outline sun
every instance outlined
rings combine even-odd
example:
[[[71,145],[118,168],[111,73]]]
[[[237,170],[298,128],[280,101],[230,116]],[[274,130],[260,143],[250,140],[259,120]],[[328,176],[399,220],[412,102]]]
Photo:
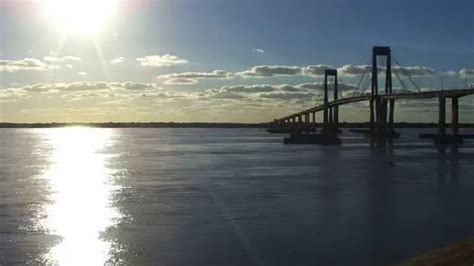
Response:
[[[119,0],[45,0],[43,5],[44,9],[44,14],[47,20],[63,34],[68,35],[94,35],[104,30],[115,16],[117,9]]]

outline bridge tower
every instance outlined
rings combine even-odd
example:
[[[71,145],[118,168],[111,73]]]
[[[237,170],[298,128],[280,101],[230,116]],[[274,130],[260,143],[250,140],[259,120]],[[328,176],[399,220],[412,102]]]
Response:
[[[372,68],[372,81],[370,107],[370,129],[372,133],[384,135],[393,133],[394,111],[395,104],[394,99],[387,100],[385,99],[381,100],[379,96],[379,92],[378,75],[379,69],[377,61],[378,57],[382,56],[386,57],[385,74],[385,94],[393,94],[392,81],[391,47],[375,46],[373,47]],[[388,116],[388,128],[387,125],[387,114]],[[388,113],[387,112],[388,106],[389,108]]]
[[[334,101],[338,99],[338,83],[337,70],[331,69],[327,69],[329,70],[325,70],[324,87],[324,103],[323,126],[323,130],[327,133],[336,133],[339,131],[338,127],[339,117],[338,113],[339,109],[338,106],[328,107],[329,100],[328,93],[328,77],[333,76],[334,78]]]

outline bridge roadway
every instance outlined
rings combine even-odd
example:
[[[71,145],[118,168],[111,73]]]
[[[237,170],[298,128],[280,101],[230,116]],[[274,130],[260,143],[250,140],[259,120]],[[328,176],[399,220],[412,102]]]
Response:
[[[457,97],[457,98],[470,95],[474,95],[474,88],[467,88],[469,89],[448,90],[405,93],[381,94],[375,97],[388,100],[393,99],[420,99],[437,98],[441,97],[450,98]],[[370,93],[359,96],[339,99],[328,103],[328,108],[362,101],[369,101],[372,97]],[[285,120],[291,119],[311,113],[319,112],[324,110],[325,108],[324,104],[315,107],[274,120],[274,122],[285,122]]]

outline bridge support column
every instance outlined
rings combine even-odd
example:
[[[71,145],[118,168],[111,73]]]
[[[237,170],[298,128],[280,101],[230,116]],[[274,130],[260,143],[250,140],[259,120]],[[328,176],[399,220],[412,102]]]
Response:
[[[330,107],[329,110],[329,123],[331,126],[334,122],[333,117],[334,119],[333,111],[334,107]]]
[[[459,144],[463,143],[463,138],[458,135],[458,98],[453,96],[452,101],[452,125],[453,135],[446,135],[446,95],[439,95],[439,134],[435,139],[435,143],[440,144]]]
[[[439,99],[439,117],[438,132],[440,136],[444,136],[446,132],[446,97],[444,96],[440,96]]]
[[[338,128],[339,116],[339,112],[338,114],[339,108],[338,106],[334,106],[333,108],[334,108],[333,114],[334,118],[333,117],[333,122],[335,125],[336,129]],[[338,85],[337,70],[334,74],[335,81],[334,82],[334,100],[335,102],[338,98]]]
[[[323,128],[324,130],[327,129],[328,125],[328,92],[327,75],[325,75],[324,84],[324,102],[323,119]]]
[[[392,132],[394,131],[394,119],[395,103],[395,99],[390,99],[389,102],[390,109],[389,114],[389,131]]]
[[[311,128],[311,124],[309,120],[309,113],[306,113],[306,129],[310,129]]]
[[[313,112],[312,114],[313,124],[313,128],[316,129],[316,112]]]
[[[452,113],[451,123],[453,135],[457,136],[459,133],[459,111],[458,113],[459,105],[459,98],[457,97],[453,97],[452,100]]]
[[[375,108],[374,104],[375,102],[375,98],[373,97],[372,96],[369,102],[370,116],[370,132],[373,133],[375,132]]]

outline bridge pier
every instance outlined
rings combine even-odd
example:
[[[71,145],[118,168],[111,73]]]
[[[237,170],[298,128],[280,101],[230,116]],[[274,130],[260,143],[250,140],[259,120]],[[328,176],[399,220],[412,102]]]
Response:
[[[452,97],[452,117],[451,119],[452,135],[446,135],[446,95],[439,95],[439,108],[438,135],[434,139],[436,144],[459,144],[463,143],[463,137],[459,135],[458,128],[459,128],[458,117],[458,109],[459,105],[457,96]]]
[[[375,102],[375,98],[372,94],[372,96],[369,101],[370,121],[370,129],[369,129],[371,133],[374,133],[375,131],[375,108],[374,104]],[[373,92],[372,93],[373,95]]]
[[[390,99],[389,102],[390,109],[389,112],[389,131],[394,131],[394,119],[395,103],[395,99]]]
[[[305,119],[306,125],[306,129],[309,130],[311,125],[310,122],[310,116],[309,112],[305,114],[306,118]]]
[[[455,96],[456,97],[452,97],[452,109],[451,116],[452,114],[451,123],[453,135],[458,136],[459,134],[459,111],[458,113],[459,107],[459,98]]]
[[[444,136],[446,132],[446,97],[442,96],[440,96],[439,99],[439,111],[438,128],[438,132],[439,136]]]

